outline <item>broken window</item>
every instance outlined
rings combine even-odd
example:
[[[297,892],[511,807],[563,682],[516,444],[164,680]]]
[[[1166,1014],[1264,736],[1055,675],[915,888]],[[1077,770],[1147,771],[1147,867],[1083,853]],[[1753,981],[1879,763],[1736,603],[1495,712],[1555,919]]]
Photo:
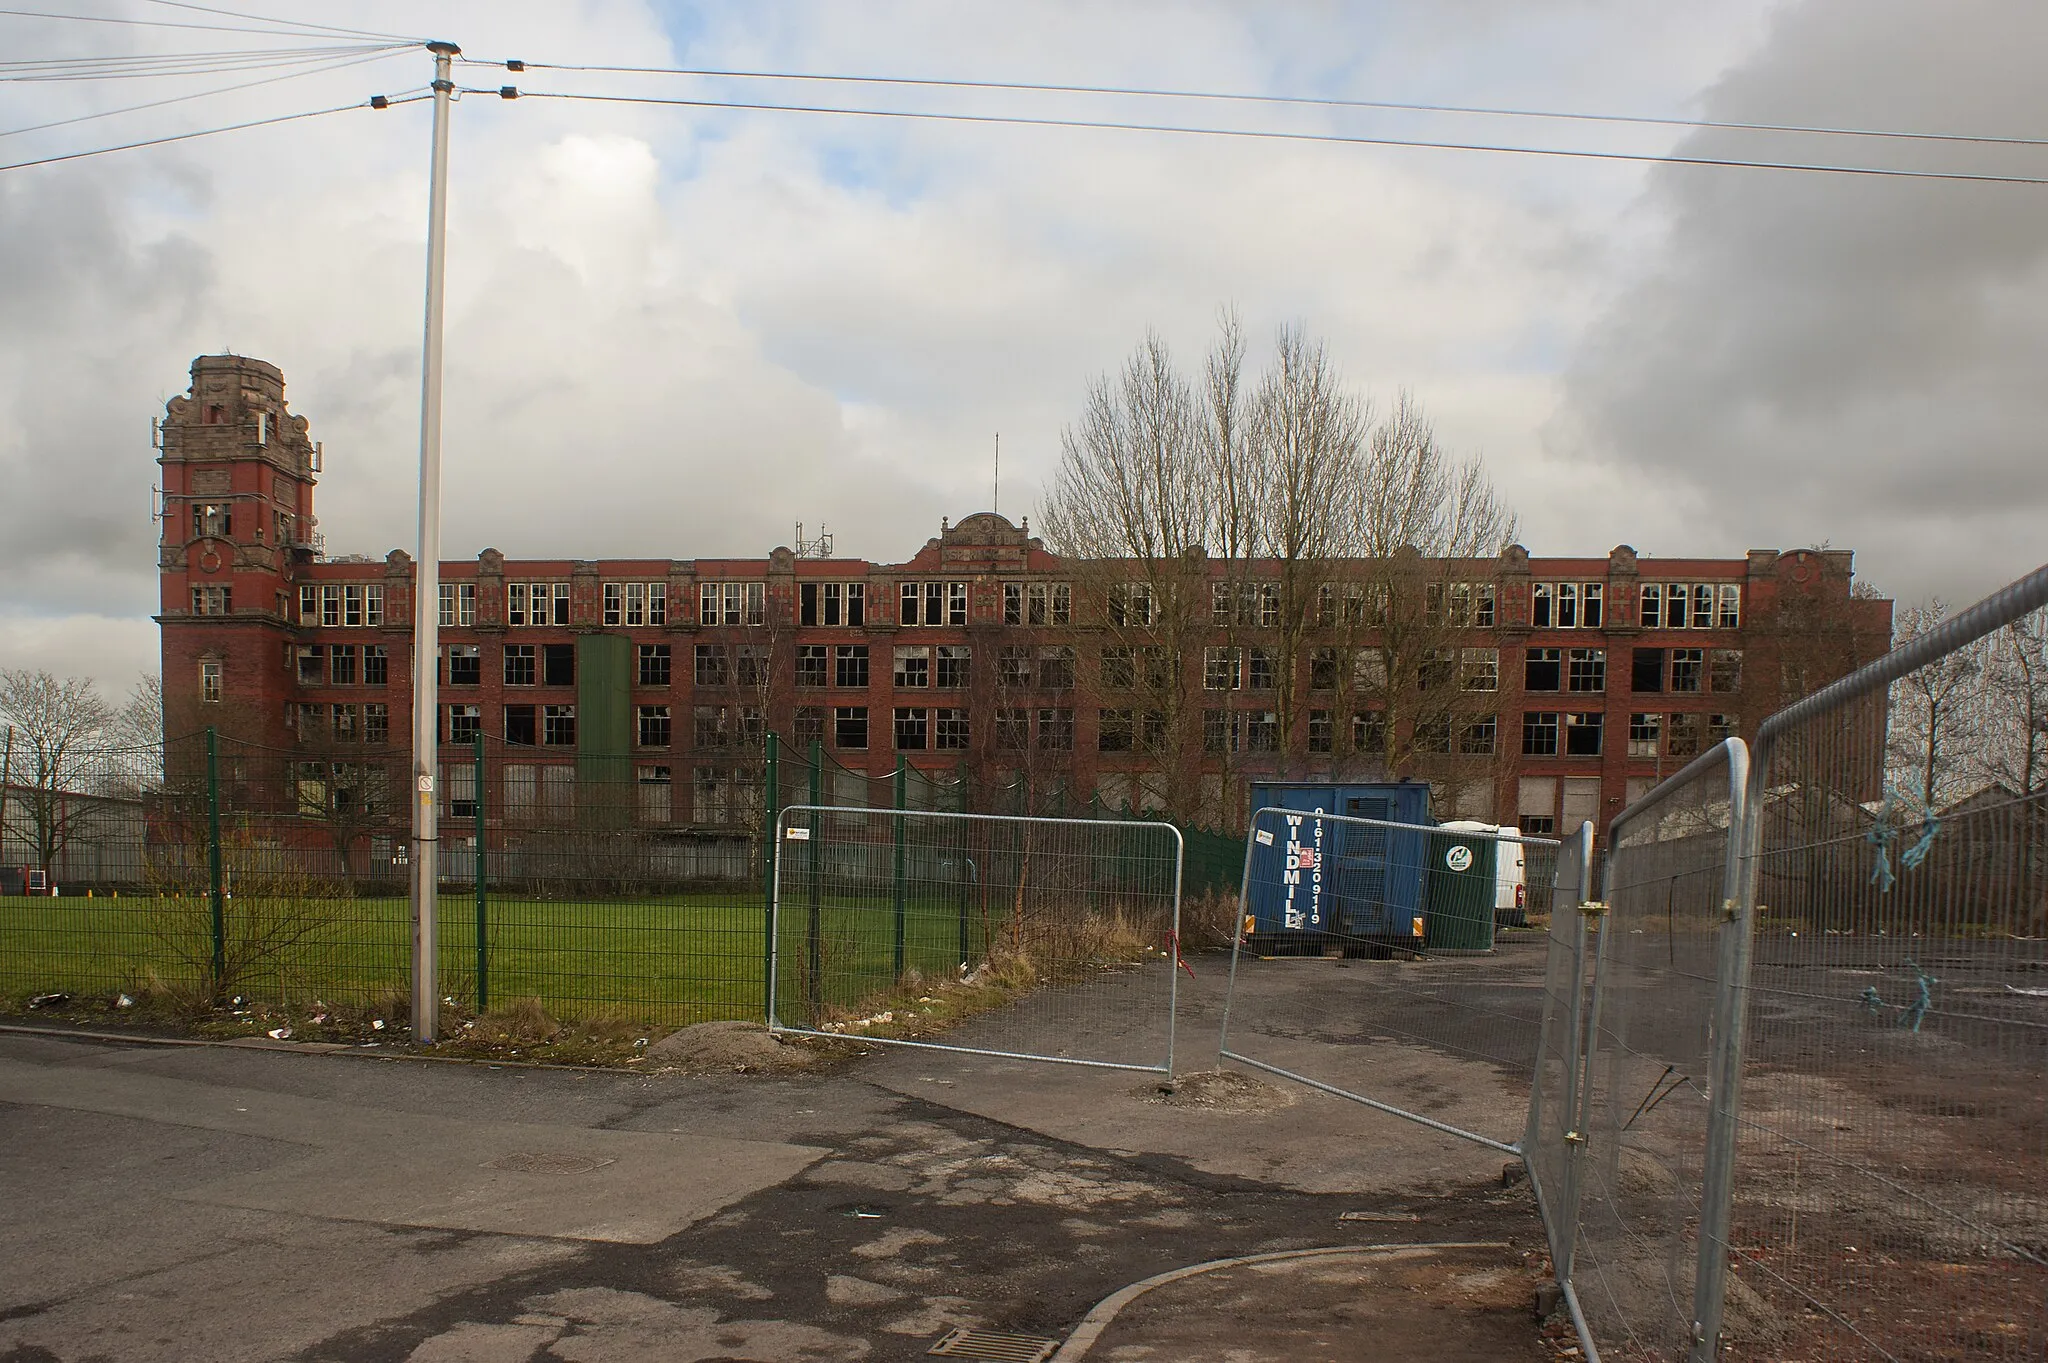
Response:
[[[1387,728],[1384,710],[1369,709],[1354,712],[1352,718],[1352,745],[1355,751],[1371,754],[1384,753],[1387,735]]]
[[[1016,646],[1004,646],[998,652],[998,685],[1006,687],[1028,688],[1032,683],[1032,652],[1028,647]]]
[[[225,504],[204,504],[194,503],[192,507],[192,535],[194,539],[207,537],[232,538],[232,508]]]
[[[1448,755],[1452,749],[1452,724],[1447,716],[1435,715],[1418,718],[1413,726],[1413,741],[1416,751],[1429,754]]]
[[[330,676],[333,683],[339,685],[354,684],[357,678],[357,667],[358,649],[352,645],[331,645],[330,650]]]
[[[1040,689],[1053,690],[1071,689],[1075,682],[1075,653],[1073,648],[1061,645],[1039,647],[1037,651],[1037,684]]]
[[[718,644],[699,644],[694,647],[694,683],[700,687],[722,687],[730,685],[731,679],[729,646]]]
[[[508,686],[530,686],[536,684],[537,678],[535,645],[505,645],[503,664],[504,684]]]
[[[702,751],[722,750],[732,745],[737,737],[733,707],[712,705],[693,707],[693,748]]]
[[[1111,625],[1143,627],[1151,625],[1154,617],[1152,587],[1145,583],[1122,583],[1111,585],[1108,600],[1108,612]]]
[[[385,744],[389,742],[390,732],[388,703],[366,703],[363,707],[363,740],[365,744]]]
[[[476,645],[452,645],[445,650],[447,661],[447,681],[450,686],[481,686],[481,647]],[[338,665],[342,651],[338,646],[335,652],[335,659]]]
[[[807,749],[811,744],[823,742],[825,735],[825,710],[821,707],[796,707],[793,719],[793,739],[800,749]]]
[[[1223,646],[1206,647],[1204,654],[1204,690],[1234,690],[1239,688],[1240,678],[1239,649]]]
[[[1571,649],[1567,658],[1568,676],[1568,690],[1580,693],[1604,693],[1606,661],[1604,649]]]
[[[444,706],[443,742],[460,745],[473,744],[481,732],[481,707],[477,705],[458,705]]]
[[[1739,691],[1741,686],[1742,654],[1740,650],[1716,649],[1711,651],[1710,689],[1717,693],[1731,694]]]
[[[1674,713],[1669,716],[1669,729],[1666,752],[1673,758],[1690,758],[1698,756],[1701,751],[1704,729],[1702,715],[1695,713]]]
[[[1098,731],[1098,750],[1105,752],[1131,752],[1135,744],[1135,712],[1130,709],[1105,709],[1099,712]]]
[[[1726,714],[1710,714],[1707,718],[1707,740],[1710,745],[1723,742],[1733,736],[1736,726],[1734,716]]]
[[[218,703],[222,700],[223,682],[223,664],[216,660],[208,660],[200,662],[200,700],[205,703]]]
[[[897,646],[894,650],[894,686],[906,688],[925,688],[931,685],[931,650],[929,646]]]
[[[638,684],[644,687],[668,687],[671,683],[671,646],[663,644],[637,646]]]
[[[216,616],[229,614],[231,607],[231,588],[227,586],[196,586],[191,589],[192,611],[194,615]]]
[[[1101,686],[1107,690],[1130,690],[1136,683],[1135,656],[1132,648],[1125,646],[1106,647],[1101,651],[1099,675]]]
[[[1661,583],[1646,583],[1640,587],[1639,625],[1646,629],[1662,628],[1662,609],[1663,595]]]
[[[671,715],[668,705],[643,705],[636,707],[638,742],[641,747],[666,748],[671,744]]]
[[[1007,751],[1021,751],[1029,745],[1029,710],[1005,707],[995,711],[995,743],[998,748]]]
[[[799,586],[799,621],[800,625],[862,627],[865,623],[865,583],[807,582]]]
[[[1334,750],[1334,727],[1332,721],[1332,712],[1326,709],[1311,709],[1308,716],[1307,733],[1307,745],[1310,752],[1327,754]]]
[[[572,705],[547,705],[542,708],[543,733],[542,737],[545,746],[573,746],[576,741],[576,707]]]
[[[536,707],[529,704],[504,706],[504,738],[506,743],[527,746],[537,745]]]
[[[1037,710],[1037,745],[1040,750],[1051,751],[1070,751],[1074,744],[1074,712],[1071,708],[1059,707],[1048,707]]]
[[[833,741],[835,746],[842,749],[857,750],[867,749],[868,743],[868,712],[866,707],[835,707]]]
[[[1739,628],[1740,616],[1741,586],[1734,584],[1723,584],[1718,587],[1718,608],[1716,626],[1723,629]]]
[[[1526,651],[1524,690],[1532,692],[1554,692],[1562,689],[1561,667],[1562,663],[1562,651],[1557,648],[1531,648]]]
[[[800,687],[823,687],[828,685],[829,671],[829,659],[827,645],[798,645],[796,652],[796,685]]]
[[[1653,758],[1658,755],[1661,715],[1656,713],[1635,713],[1630,716],[1630,722],[1627,755],[1632,758]]]
[[[1242,714],[1241,718],[1244,729],[1244,750],[1252,752],[1277,752],[1279,744],[1279,732],[1276,713],[1271,711],[1249,711]]]
[[[297,677],[300,685],[317,685],[326,682],[325,651],[323,645],[298,645],[297,652]]]
[[[864,645],[834,645],[834,685],[843,688],[865,688],[869,683],[869,648]]]
[[[1670,651],[1669,685],[1672,693],[1697,693],[1703,689],[1704,649],[1675,649]]]
[[[1486,716],[1480,719],[1471,721],[1462,726],[1459,737],[1459,752],[1465,755],[1490,755],[1495,752],[1497,737],[1497,724],[1494,716]]]
[[[1254,647],[1246,650],[1246,688],[1254,690],[1273,690],[1277,683],[1277,671],[1273,652],[1269,649]]]
[[[765,584],[758,582],[704,582],[699,585],[699,623],[707,627],[758,625],[764,622],[765,602]]]
[[[766,646],[756,645],[740,645],[733,648],[733,667],[735,684],[744,687],[766,687],[769,682],[770,649]]]
[[[1600,756],[1602,749],[1602,737],[1605,715],[1596,711],[1565,714],[1565,756]]]
[[[1528,756],[1555,756],[1558,752],[1559,742],[1560,716],[1554,712],[1527,712],[1524,717],[1522,752]]]
[[[967,624],[967,584],[963,581],[902,582],[899,588],[899,623],[906,626],[958,626]]]
[[[662,764],[637,767],[638,811],[642,822],[665,824],[672,821],[673,813],[672,792],[673,788],[671,768]]]
[[[359,708],[353,704],[335,704],[331,711],[332,731],[334,739],[339,742],[353,742],[357,740]],[[470,737],[470,741],[475,741],[473,732]]]
[[[1310,687],[1311,691],[1329,691],[1337,688],[1341,674],[1341,658],[1338,650],[1330,648],[1318,648],[1311,653]]]
[[[362,678],[365,685],[383,686],[388,684],[388,653],[385,645],[365,645],[362,651]]]
[[[964,645],[940,645],[937,649],[937,664],[936,687],[950,689],[964,689],[970,685],[971,647]]]
[[[1452,682],[1458,670],[1458,650],[1449,648],[1431,649],[1417,666],[1417,688],[1426,691],[1448,687]]]
[[[648,582],[604,583],[602,589],[604,624],[609,627],[625,626],[632,627],[664,624],[666,616],[666,581]]]
[[[934,747],[943,750],[966,750],[970,745],[970,719],[968,710],[961,708],[942,708],[934,711]]]
[[[900,707],[895,709],[893,727],[896,750],[921,751],[927,747],[929,735],[929,710],[923,707]]]
[[[1460,685],[1462,690],[1489,692],[1497,690],[1499,681],[1499,669],[1498,650],[1489,648],[1468,648],[1460,651]]]
[[[1664,688],[1666,651],[1658,648],[1635,648],[1632,653],[1631,690],[1638,694],[1660,694]]]

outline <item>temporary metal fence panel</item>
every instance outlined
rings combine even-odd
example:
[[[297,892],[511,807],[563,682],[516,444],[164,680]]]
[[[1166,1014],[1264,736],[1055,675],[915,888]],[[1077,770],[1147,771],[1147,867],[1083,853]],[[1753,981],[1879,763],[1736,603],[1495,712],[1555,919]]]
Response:
[[[1592,901],[1594,829],[1588,821],[1560,849],[1557,882],[1549,904],[1545,943],[1541,1028],[1523,1145],[1526,1164],[1552,1251],[1555,1278],[1568,1295],[1574,1318],[1580,1314],[1573,1285],[1571,1259],[1578,1213],[1578,1159],[1583,1151],[1585,1028],[1592,990],[1592,926],[1603,906]]]
[[[1548,839],[1268,807],[1251,818],[1218,1055],[1226,1059],[1503,1151],[1517,1152],[1526,1120],[1526,1084],[1535,1067],[1545,996],[1542,940],[1499,938],[1496,917],[1502,880],[1484,868],[1521,865],[1527,902],[1548,903],[1557,880],[1558,842]],[[1467,1082],[1443,1103],[1447,1060]],[[1300,987],[1306,972],[1314,973],[1314,988]]]
[[[1765,722],[1758,736],[1747,897],[1758,907],[1753,961],[1747,983],[1744,1082],[1730,1249],[1743,1290],[1728,1300],[1729,1337],[1747,1350],[1806,1359],[2048,1358],[2048,722],[2048,567]]]
[[[1702,1248],[1726,1243],[1727,1167],[1733,1137],[1726,1068],[1734,1062],[1729,1020],[1744,931],[1731,895],[1739,877],[1734,859],[1748,773],[1747,752],[1739,740],[1728,740],[1628,808],[1611,826],[1592,995],[1585,1009],[1588,1052],[1576,1139],[1585,1145],[1570,1163],[1576,1238],[1560,1251],[1594,1341],[1625,1356],[1658,1359],[1711,1357],[1723,1256]]]
[[[1182,848],[1180,834],[1170,824],[791,805],[780,811],[772,880],[770,1027],[779,1032],[1170,1074],[1173,1061]],[[979,1010],[987,1012],[937,1036],[937,1023]]]

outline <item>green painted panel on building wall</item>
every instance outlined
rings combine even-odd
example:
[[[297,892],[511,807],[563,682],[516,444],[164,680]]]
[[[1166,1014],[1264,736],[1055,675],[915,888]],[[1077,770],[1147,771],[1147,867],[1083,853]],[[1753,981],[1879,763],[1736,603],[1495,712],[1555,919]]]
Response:
[[[610,827],[632,822],[635,796],[631,749],[633,719],[630,688],[634,649],[627,636],[616,634],[584,634],[577,638],[578,740],[577,772],[579,813],[584,823]]]

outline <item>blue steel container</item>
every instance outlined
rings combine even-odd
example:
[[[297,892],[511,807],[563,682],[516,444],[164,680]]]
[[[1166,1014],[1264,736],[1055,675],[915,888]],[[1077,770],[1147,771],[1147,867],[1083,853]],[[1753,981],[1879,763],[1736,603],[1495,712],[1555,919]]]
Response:
[[[1429,786],[1424,782],[1346,784],[1265,782],[1251,785],[1253,820],[1245,934],[1252,949],[1273,952],[1319,951],[1330,948],[1421,947],[1424,934],[1424,890],[1429,848]],[[1360,826],[1317,817],[1332,814],[1378,820],[1407,827]]]

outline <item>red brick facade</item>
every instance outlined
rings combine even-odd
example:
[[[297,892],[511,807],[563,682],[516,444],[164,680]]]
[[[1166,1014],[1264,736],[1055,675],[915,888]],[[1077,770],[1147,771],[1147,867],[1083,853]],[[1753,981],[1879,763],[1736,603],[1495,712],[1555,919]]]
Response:
[[[628,640],[632,760],[645,778],[673,783],[662,823],[703,829],[737,821],[766,730],[803,745],[817,735],[840,763],[881,776],[902,760],[933,772],[1000,772],[1037,761],[1073,793],[1132,794],[1128,775],[1144,766],[1102,722],[1117,711],[1102,672],[1105,603],[1025,530],[990,512],[951,524],[903,564],[798,557],[785,547],[759,559],[507,560],[495,550],[442,567],[443,706],[442,736],[466,737],[472,722],[540,764],[572,762],[591,737],[576,732],[578,640],[609,633]],[[1889,643],[1890,602],[1851,595],[1850,554],[1837,550],[1753,551],[1743,560],[1641,559],[1625,546],[1599,558],[1532,558],[1519,548],[1458,570],[1494,590],[1493,623],[1470,632],[1473,651],[1494,654],[1498,724],[1489,776],[1462,811],[1538,828],[1606,823],[1627,799],[1728,732],[1744,733],[1781,701],[1880,653]],[[349,744],[404,753],[410,722],[411,558],[397,550],[379,562],[324,559],[311,504],[320,458],[303,418],[287,414],[280,371],[258,360],[213,355],[194,360],[190,395],[171,399],[163,426],[162,630],[167,722],[174,735],[209,725],[279,748]],[[1314,688],[1311,657],[1287,658],[1303,699],[1289,734],[1260,731],[1249,751],[1200,763],[1223,820],[1242,821],[1241,780],[1275,772],[1293,779],[1361,775],[1326,738],[1350,721]],[[1255,687],[1207,692],[1199,656],[1183,659],[1190,694],[1257,724],[1266,713]],[[1230,637],[1256,645],[1257,627]]]

